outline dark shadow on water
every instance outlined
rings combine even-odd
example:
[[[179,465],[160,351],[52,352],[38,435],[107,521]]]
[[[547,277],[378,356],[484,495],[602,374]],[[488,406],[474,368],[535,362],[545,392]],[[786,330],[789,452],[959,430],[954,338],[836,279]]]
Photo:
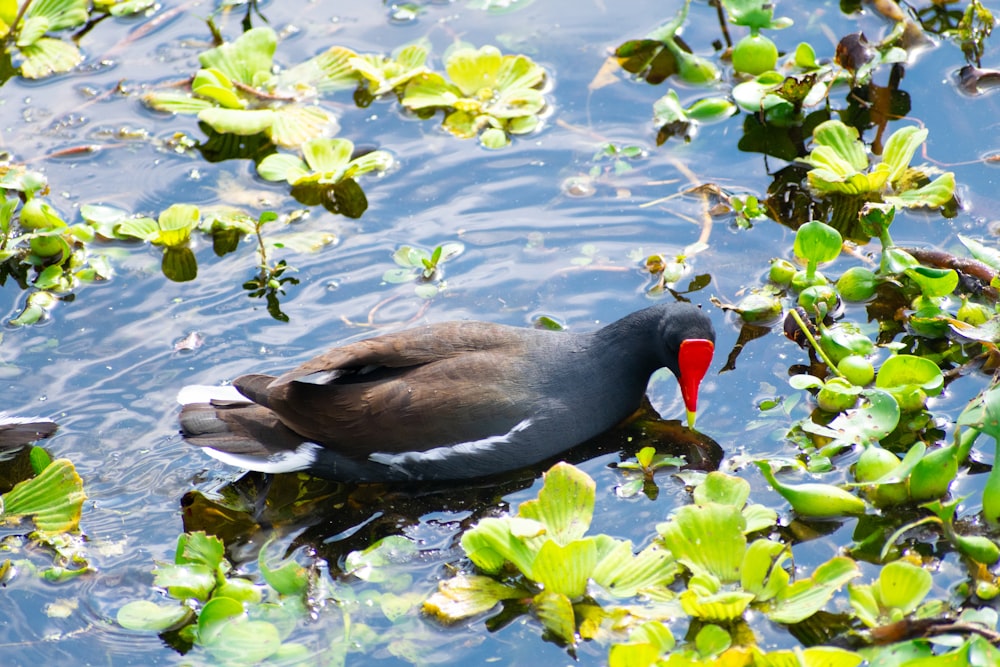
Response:
[[[486,478],[449,483],[344,484],[297,474],[267,475],[250,472],[210,496],[198,490],[188,492],[181,500],[185,532],[201,530],[222,538],[235,561],[254,559],[261,544],[276,532],[287,534],[300,531],[290,548],[308,545],[335,570],[349,552],[366,548],[385,536],[401,534],[406,527],[418,525],[430,513],[454,513],[459,534],[483,518],[508,510],[505,496],[530,487],[551,465],[561,460],[577,464],[617,451],[622,461],[633,457],[638,450],[651,445],[660,454],[686,457],[688,469],[709,471],[717,468],[724,454],[720,445],[709,437],[682,426],[678,420],[664,420],[647,404],[627,423],[537,465]]]

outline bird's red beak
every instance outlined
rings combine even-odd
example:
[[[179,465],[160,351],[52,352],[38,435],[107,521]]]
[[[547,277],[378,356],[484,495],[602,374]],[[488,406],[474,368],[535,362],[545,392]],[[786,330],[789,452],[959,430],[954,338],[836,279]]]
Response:
[[[700,384],[706,373],[713,358],[714,348],[713,342],[706,339],[688,339],[681,342],[678,358],[680,374],[678,379],[687,414],[688,427],[694,427],[696,417],[698,392]]]

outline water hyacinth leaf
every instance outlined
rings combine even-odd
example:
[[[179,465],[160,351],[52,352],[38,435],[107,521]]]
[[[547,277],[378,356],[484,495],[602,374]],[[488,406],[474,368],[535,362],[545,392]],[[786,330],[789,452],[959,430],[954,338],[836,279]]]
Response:
[[[698,632],[695,638],[695,647],[699,654],[703,656],[713,656],[718,655],[733,645],[733,639],[729,632],[717,625],[713,624],[709,624],[702,627]]]
[[[116,618],[119,625],[129,630],[161,632],[180,625],[186,622],[193,614],[192,610],[179,604],[160,604],[150,601],[132,601],[123,606],[117,613]]]
[[[1000,271],[1000,250],[986,245],[970,237],[959,234],[958,238],[962,243],[967,248],[974,258],[988,265],[994,269]]]
[[[564,595],[551,591],[546,590],[536,595],[533,600],[533,608],[536,615],[546,630],[562,642],[568,645],[575,645],[575,616],[571,601]]]
[[[481,133],[480,140],[482,146],[488,149],[494,150],[506,147],[510,144],[510,140],[507,135],[503,130],[496,128],[488,128]]]
[[[585,593],[587,583],[597,564],[597,547],[593,538],[583,538],[562,545],[552,540],[546,540],[536,554],[529,577],[543,585],[546,590],[561,594],[572,600],[578,599]]]
[[[753,504],[745,507],[742,511],[746,524],[743,534],[751,534],[758,531],[768,529],[777,524],[777,512],[770,508],[760,504]]]
[[[216,571],[204,564],[192,563],[187,563],[182,565],[170,564],[161,566],[154,570],[154,585],[162,588],[166,588],[172,597],[179,600],[196,599],[202,601],[208,600],[210,594],[216,585]]]
[[[649,643],[635,641],[630,638],[630,642],[625,644],[613,644],[609,650],[608,659],[608,667],[648,667],[656,664],[657,660],[662,652],[659,648]]]
[[[912,126],[897,129],[889,138],[883,149],[882,160],[889,168],[888,180],[893,183],[897,182],[905,173],[914,155],[919,147],[927,138],[929,131]]]
[[[861,574],[856,562],[850,558],[839,556],[833,558],[817,567],[809,579],[797,581],[778,593],[773,608],[766,614],[774,622],[791,624],[800,622],[818,612],[832,597],[836,591]]]
[[[302,147],[303,157],[312,171],[334,173],[341,171],[351,160],[351,156],[354,149],[353,143],[345,139],[314,139],[304,143]]]
[[[267,555],[268,542],[261,549],[258,555],[258,566],[262,576],[266,583],[282,595],[298,595],[303,593],[309,585],[309,571],[293,559],[282,560],[274,565],[268,562]]]
[[[293,184],[302,178],[308,176],[310,172],[305,162],[297,156],[285,153],[273,153],[262,160],[257,167],[258,175],[269,181],[286,181]]]
[[[20,49],[22,49],[33,44],[51,29],[50,21],[44,16],[26,16],[23,21],[17,34],[16,46]]]
[[[56,73],[67,72],[71,70],[83,60],[83,55],[75,45],[57,39],[42,37],[31,44],[19,47],[20,52],[24,59],[21,65],[21,75],[29,79],[38,79]]]
[[[678,561],[695,573],[709,573],[724,582],[737,582],[740,577],[740,568],[747,543],[744,535],[745,521],[739,508],[714,503],[701,506],[687,505],[679,508],[668,522],[658,525],[657,529],[663,542]]]
[[[577,468],[565,462],[560,462],[548,470],[543,477],[544,482],[537,499],[522,503],[517,516],[538,521],[546,527],[548,536],[559,544],[564,545],[583,537],[590,525],[593,515],[595,500],[596,484],[588,475]]]
[[[248,605],[255,605],[260,603],[263,598],[263,593],[260,587],[246,579],[233,577],[225,579],[216,589],[213,594],[215,596],[227,597]]]
[[[930,395],[938,395],[943,387],[944,378],[940,368],[930,359],[914,355],[898,354],[890,357],[883,363],[878,372],[876,379],[876,387],[886,390],[915,386],[920,388]]]
[[[207,535],[203,530],[191,533],[183,533],[179,536],[175,552],[175,564],[179,565],[190,564],[197,564],[204,565],[213,571],[217,571],[224,560],[225,545],[218,537]]]
[[[698,100],[693,103],[686,109],[689,117],[704,123],[709,123],[723,120],[735,114],[738,110],[737,106],[724,97],[713,97]]]
[[[71,462],[66,459],[57,459],[50,464],[37,476],[18,483],[2,497],[0,517],[7,521],[28,517],[32,518],[36,527],[39,531],[52,533],[78,531],[83,502],[87,497],[83,489],[83,483]]]
[[[262,621],[252,621],[241,618],[233,618],[218,622],[212,641],[203,641],[199,629],[199,643],[205,646],[217,664],[258,664],[276,654],[281,646],[281,638],[278,630],[273,624]]]
[[[198,622],[198,643],[205,645],[213,642],[226,624],[232,619],[245,617],[245,610],[240,602],[224,597],[217,597],[207,602],[200,611]]]
[[[796,256],[812,262],[821,263],[832,261],[840,254],[843,239],[838,231],[825,223],[813,220],[804,224],[797,230],[793,247]]]
[[[802,516],[816,518],[833,518],[847,515],[864,514],[868,507],[862,499],[836,486],[821,483],[785,484],[778,481],[773,473],[770,463],[766,461],[756,461],[755,463],[774,490],[784,497],[795,511]]]
[[[865,659],[863,655],[844,649],[827,646],[812,646],[804,649],[771,651],[764,653],[757,649],[754,656],[754,667],[858,667]],[[907,653],[901,644],[894,644],[891,652],[893,665],[910,665],[909,659],[929,655],[928,641],[921,641],[919,645],[919,655]]]
[[[604,556],[592,571],[591,578],[615,597],[632,597],[642,589],[667,585],[672,582],[678,572],[678,568],[671,553],[655,544],[651,544],[637,554],[633,555],[631,541],[617,542],[613,549]]]
[[[916,282],[925,297],[940,297],[949,295],[957,288],[959,280],[958,273],[953,269],[945,269],[932,267],[921,266],[905,270],[906,275]]]
[[[48,2],[36,2],[31,4],[25,13],[25,18],[44,18],[50,30],[55,31],[80,26],[87,22],[89,3],[85,0],[52,0]]]
[[[203,68],[217,68],[230,79],[254,87],[271,77],[273,57],[277,44],[277,36],[273,29],[265,26],[246,31],[235,40],[200,53],[198,57]]]
[[[293,104],[272,109],[273,116],[268,135],[276,145],[284,147],[296,147],[311,139],[327,134],[335,134],[339,129],[339,124],[334,116],[318,106],[306,106]]]
[[[449,624],[492,610],[500,601],[524,597],[528,594],[524,589],[500,583],[490,577],[475,575],[460,574],[439,583],[437,592],[424,602],[423,611],[433,616],[442,623]]]

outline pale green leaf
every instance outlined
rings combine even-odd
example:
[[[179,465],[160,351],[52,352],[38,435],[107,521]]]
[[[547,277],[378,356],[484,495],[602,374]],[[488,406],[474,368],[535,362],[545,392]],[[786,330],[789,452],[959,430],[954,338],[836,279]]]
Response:
[[[410,80],[405,89],[401,104],[411,109],[421,109],[435,107],[453,107],[462,94],[457,87],[447,82],[439,73],[424,73]]]
[[[480,90],[497,88],[499,71],[503,60],[501,53],[496,47],[486,45],[477,50],[469,48],[458,49],[452,52],[446,61],[445,68],[449,78],[459,89],[465,97],[475,97]]]
[[[82,481],[71,462],[65,458],[53,461],[36,477],[20,482],[2,497],[0,517],[7,520],[31,517],[39,531],[48,532],[68,532],[78,530],[83,503],[86,498]]]
[[[203,68],[216,68],[225,74],[228,78],[256,88],[272,76],[271,72],[273,57],[277,44],[277,36],[272,28],[266,27],[258,27],[245,32],[235,40],[199,54],[199,60]]]
[[[588,475],[568,463],[560,462],[555,465],[544,474],[544,482],[537,499],[522,503],[517,516],[538,521],[546,527],[548,536],[558,543],[563,545],[583,537],[591,523],[594,508],[596,484]]]
[[[230,79],[217,69],[210,68],[198,70],[192,83],[192,90],[194,94],[218,102],[222,107],[230,109],[243,109],[246,105],[243,99],[239,97]]]
[[[307,165],[297,156],[285,153],[274,153],[264,158],[257,167],[258,174],[267,181],[287,181],[294,184],[299,179],[310,173]]]
[[[21,73],[25,78],[38,79],[56,73],[68,72],[83,60],[83,55],[74,44],[55,39],[43,37],[32,44],[21,48],[20,52],[25,59],[21,66]]]
[[[545,540],[533,561],[530,577],[542,585],[547,590],[561,594],[572,600],[578,599],[585,593],[587,582],[594,570],[597,563],[597,552],[594,538],[577,539],[562,546],[553,540]]]
[[[850,164],[854,171],[861,171],[867,168],[869,163],[867,154],[856,129],[845,124],[838,120],[830,120],[822,123],[813,130],[813,142],[819,146],[829,146],[837,156]]]
[[[896,206],[907,208],[928,207],[941,207],[953,198],[955,189],[955,180],[953,172],[946,172],[931,182],[919,188],[904,191],[893,196],[886,196],[885,201]]]
[[[219,133],[243,136],[250,136],[264,132],[270,129],[275,121],[275,112],[268,109],[247,110],[225,109],[214,107],[209,107],[198,112],[198,119],[206,123]]]
[[[303,156],[310,169],[315,172],[328,172],[339,173],[350,161],[354,148],[353,143],[347,139],[335,138],[337,139],[319,138],[305,142],[302,146]]]
[[[161,632],[181,624],[192,616],[193,612],[187,607],[176,603],[172,604],[159,604],[149,601],[132,601],[123,606],[117,613],[116,618],[118,624],[127,629],[141,631]]]
[[[310,86],[323,93],[353,88],[357,85],[358,77],[351,62],[358,57],[356,53],[342,46],[333,46],[324,52],[279,74],[276,80],[278,87],[291,88],[298,90],[305,86]]]
[[[25,14],[26,18],[44,17],[49,25],[49,29],[53,31],[81,26],[88,21],[89,0],[37,0],[31,3]]]
[[[452,578],[439,582],[438,589],[423,605],[424,612],[432,615],[443,623],[452,623],[490,610],[503,600],[527,596],[525,589],[502,584],[489,577],[460,574]]]
[[[332,114],[317,106],[288,105],[273,109],[273,119],[268,133],[272,141],[276,144],[283,147],[297,147],[309,140],[328,134],[334,134],[340,129],[336,118]]]
[[[543,591],[534,597],[534,611],[546,630],[565,643],[571,645],[575,645],[575,617],[571,601],[566,596],[550,591]]]
[[[196,114],[206,109],[214,108],[214,104],[208,100],[196,98],[186,93],[150,93],[143,96],[143,102],[152,109],[171,113]]]
[[[928,130],[918,128],[914,126],[908,126],[896,130],[889,138],[884,146],[882,159],[889,169],[889,183],[895,183],[904,175],[916,151],[928,136]]]

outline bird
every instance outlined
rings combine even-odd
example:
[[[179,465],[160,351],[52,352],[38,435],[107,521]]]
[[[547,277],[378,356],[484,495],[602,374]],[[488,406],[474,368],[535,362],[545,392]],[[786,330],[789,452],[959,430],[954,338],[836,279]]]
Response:
[[[381,335],[333,348],[281,375],[248,374],[236,378],[231,385],[183,387],[179,393],[181,433],[185,440],[227,464],[264,473],[305,471],[315,476],[346,482],[453,481],[494,475],[541,462],[616,426],[640,408],[651,374],[666,366],[678,380],[690,427],[694,426],[699,386],[711,363],[716,335],[709,317],[694,304],[679,302],[651,305],[592,332],[569,332],[517,327],[474,321],[443,322]]]
[[[57,430],[58,425],[49,419],[38,417],[16,417],[0,412],[0,450],[18,448],[31,442],[49,437]]]

